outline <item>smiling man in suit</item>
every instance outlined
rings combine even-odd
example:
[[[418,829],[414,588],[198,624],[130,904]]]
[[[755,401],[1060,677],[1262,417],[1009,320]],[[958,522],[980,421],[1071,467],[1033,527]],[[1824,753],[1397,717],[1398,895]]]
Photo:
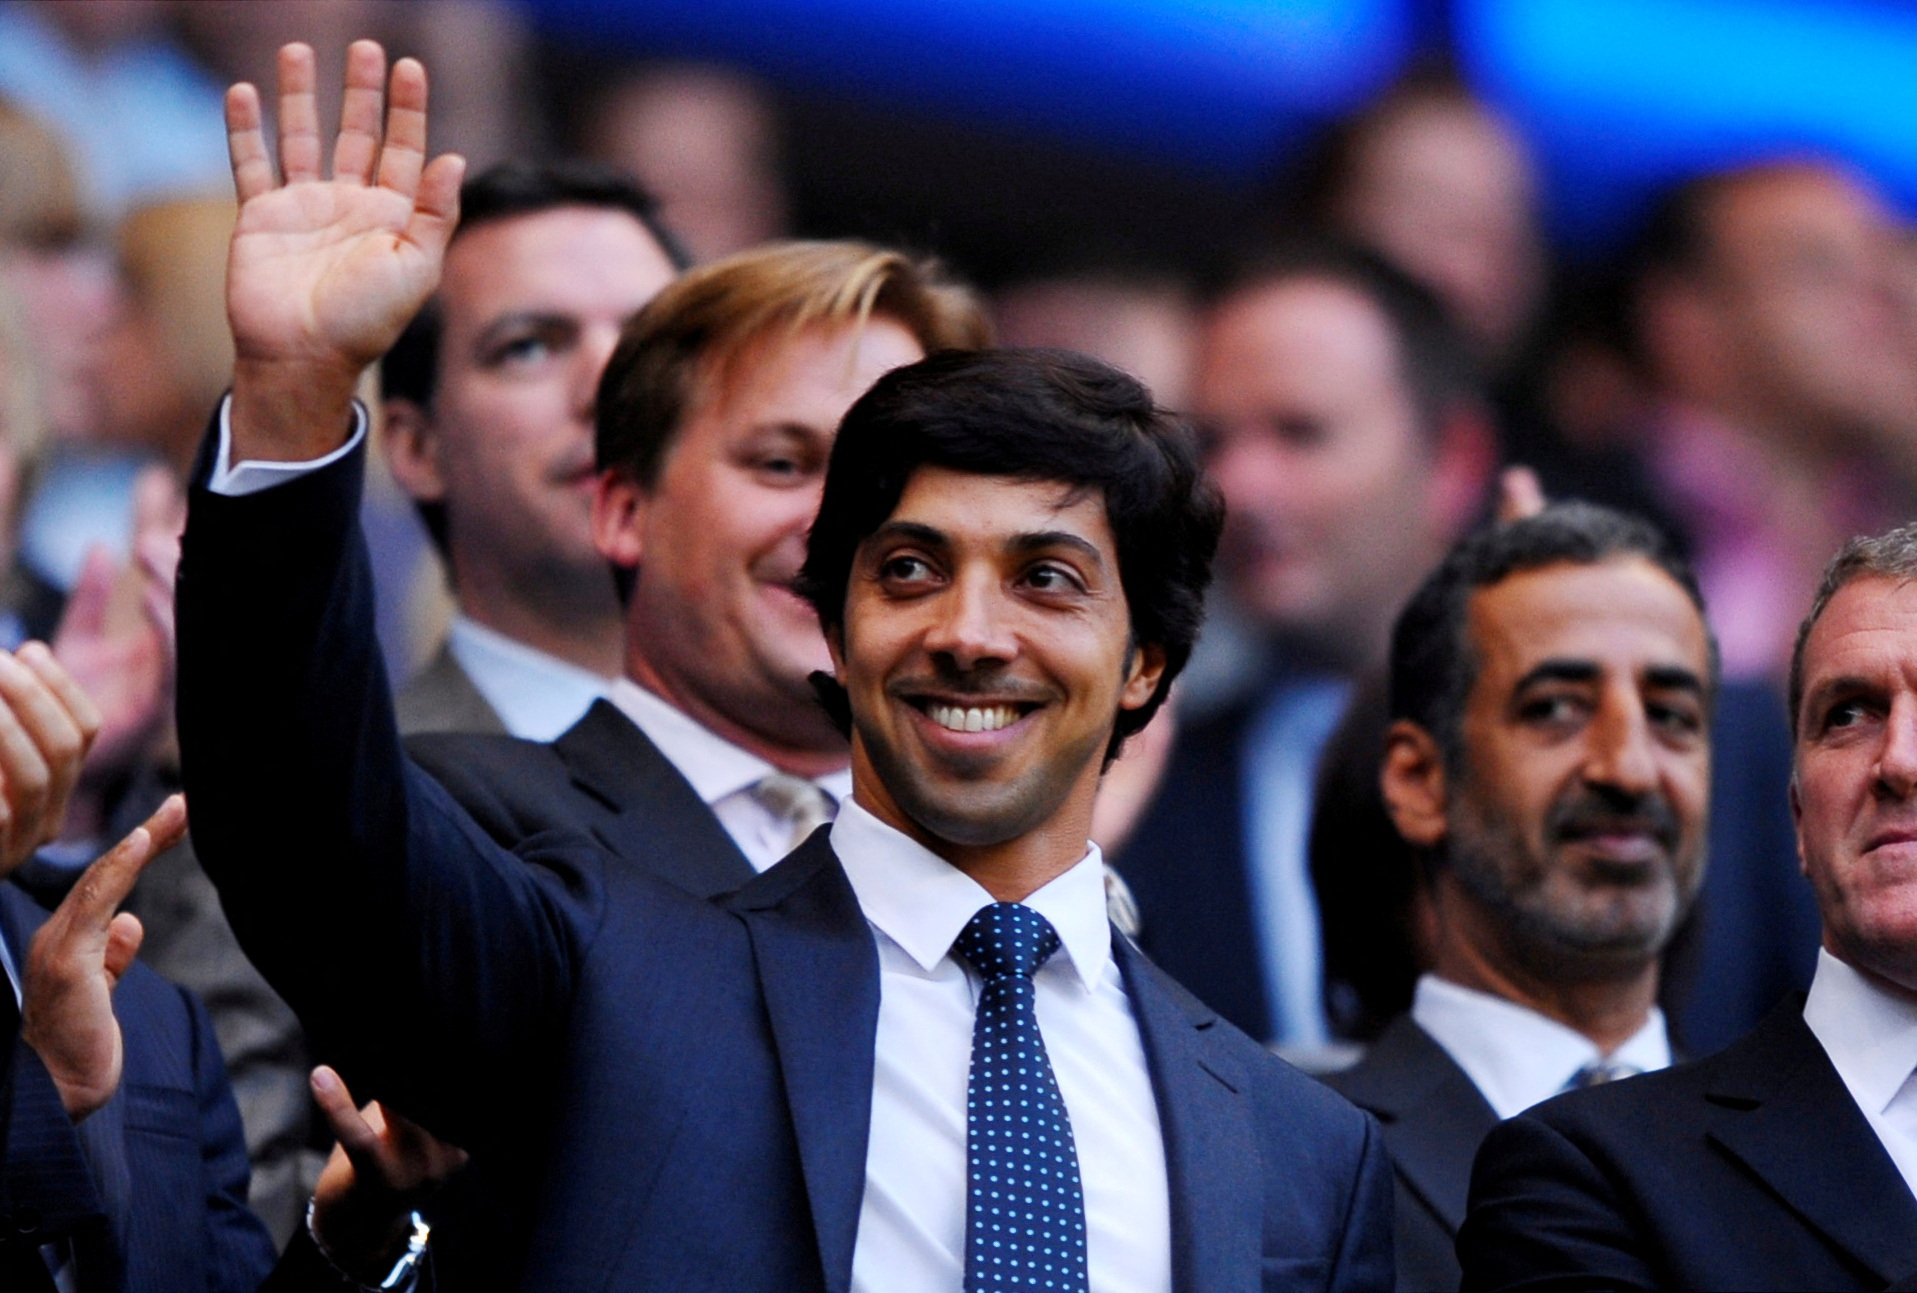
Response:
[[[1432,928],[1433,969],[1419,980],[1410,1012],[1390,1024],[1359,1065],[1326,1081],[1380,1120],[1397,1175],[1396,1252],[1399,1290],[1456,1289],[1461,1276],[1454,1250],[1477,1146],[1496,1123],[1570,1087],[1668,1066],[1672,1050],[1657,1000],[1660,954],[1700,885],[1708,794],[1713,651],[1691,574],[1652,526],[1606,509],[1571,503],[1478,530],[1457,545],[1412,598],[1394,629],[1382,791],[1399,832],[1419,853]]]
[[[275,180],[251,86],[227,99],[241,213],[230,258],[229,309],[241,360],[194,490],[180,580],[182,750],[207,862],[245,944],[352,1084],[454,1143],[510,1161],[533,1238],[525,1282],[543,1287],[767,1290],[1037,1288],[1040,1271],[1064,1289],[1371,1288],[1389,1279],[1389,1177],[1372,1124],[1197,1004],[1110,930],[1089,814],[1104,760],[1157,709],[1195,639],[1221,516],[1187,440],[1137,383],[1089,359],[1040,353],[955,352],[890,372],[846,414],[804,568],[852,733],[853,795],[834,825],[734,895],[708,903],[637,872],[582,836],[549,835],[506,852],[403,756],[379,675],[364,554],[354,526],[362,438],[352,383],[430,289],[456,210],[458,159],[424,160],[424,70],[401,61],[382,128],[383,53],[354,45],[332,180],[321,179],[310,49],[282,53],[282,184]],[[276,841],[273,866],[257,866],[259,839]]]
[[[944,278],[935,265],[867,244],[846,241],[773,244],[697,268],[667,288],[630,324],[608,363],[596,415],[601,486],[594,510],[595,539],[625,602],[625,672],[600,703],[550,745],[472,734],[424,734],[408,739],[408,752],[505,846],[561,826],[587,832],[636,865],[703,898],[735,889],[782,857],[850,793],[849,748],[819,707],[807,677],[829,663],[816,616],[793,589],[839,419],[881,373],[938,349],[984,345],[990,333],[972,293]]]
[[[1849,542],[1832,561],[1798,637],[1789,678],[1795,761],[1790,793],[1802,862],[1823,914],[1823,945],[1808,998],[1789,1001],[1753,1033],[1713,1057],[1663,1073],[1552,1101],[1492,1132],[1480,1153],[1459,1248],[1468,1289],[1872,1289],[1913,1287],[1917,1279],[1917,846],[1917,525]]]

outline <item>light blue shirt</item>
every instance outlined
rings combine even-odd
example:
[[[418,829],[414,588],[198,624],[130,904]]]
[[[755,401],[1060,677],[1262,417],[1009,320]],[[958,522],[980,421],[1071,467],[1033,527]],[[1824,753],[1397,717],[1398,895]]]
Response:
[[[1248,878],[1273,1028],[1272,1041],[1286,1048],[1321,1049],[1331,1040],[1323,1000],[1323,960],[1318,902],[1309,872],[1308,850],[1318,767],[1325,747],[1345,714],[1352,688],[1347,679],[1319,676],[1286,680],[1269,694],[1245,732],[1241,768]]]

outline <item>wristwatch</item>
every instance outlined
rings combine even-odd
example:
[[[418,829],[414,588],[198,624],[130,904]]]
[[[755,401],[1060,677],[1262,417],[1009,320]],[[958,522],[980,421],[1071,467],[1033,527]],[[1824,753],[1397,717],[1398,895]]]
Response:
[[[345,1269],[328,1249],[320,1237],[315,1224],[314,1201],[309,1200],[306,1216],[306,1228],[315,1248],[337,1276],[355,1288],[377,1290],[381,1293],[411,1293],[421,1272],[429,1244],[431,1228],[418,1211],[412,1211],[409,1216],[410,1228],[406,1249],[386,1275],[377,1284],[367,1285]]]

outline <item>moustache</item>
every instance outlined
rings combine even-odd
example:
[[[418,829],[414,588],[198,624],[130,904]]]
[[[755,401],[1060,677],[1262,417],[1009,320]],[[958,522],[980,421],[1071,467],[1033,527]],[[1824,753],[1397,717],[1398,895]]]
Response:
[[[1553,805],[1546,822],[1546,836],[1557,843],[1602,835],[1627,834],[1646,834],[1657,840],[1667,851],[1675,851],[1682,834],[1682,825],[1675,810],[1663,794],[1651,793],[1624,800],[1617,796],[1587,789],[1564,798]]]
[[[996,702],[1038,705],[1047,703],[1057,698],[1053,690],[1042,685],[1010,677],[1003,667],[995,664],[973,669],[962,669],[943,660],[935,659],[932,673],[907,676],[891,679],[886,683],[886,694],[895,699],[908,701],[931,694],[958,699],[971,697],[988,698]]]

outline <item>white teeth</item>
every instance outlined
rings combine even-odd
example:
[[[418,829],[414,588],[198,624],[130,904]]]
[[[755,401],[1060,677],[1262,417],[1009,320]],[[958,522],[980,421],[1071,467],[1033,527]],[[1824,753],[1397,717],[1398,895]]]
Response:
[[[928,707],[928,716],[941,726],[954,731],[974,732],[999,730],[1016,721],[1019,716],[1015,707],[1007,705],[984,707],[963,707],[934,704]]]

